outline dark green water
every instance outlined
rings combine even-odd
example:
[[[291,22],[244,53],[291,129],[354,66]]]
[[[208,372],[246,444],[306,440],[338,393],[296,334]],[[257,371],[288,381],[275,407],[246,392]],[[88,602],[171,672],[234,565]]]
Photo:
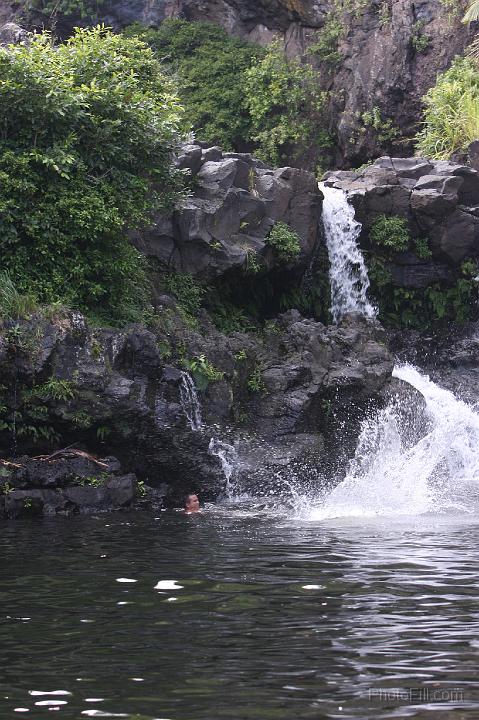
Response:
[[[184,720],[331,718],[479,718],[479,599],[478,568],[479,524],[459,518],[418,518],[408,521],[333,521],[317,523],[237,509],[215,508],[200,517],[185,517],[175,513],[139,514],[13,522],[2,525],[0,620],[0,719],[114,717]],[[168,579],[183,587],[156,591],[155,584]],[[134,579],[135,583],[117,582],[118,578]]]

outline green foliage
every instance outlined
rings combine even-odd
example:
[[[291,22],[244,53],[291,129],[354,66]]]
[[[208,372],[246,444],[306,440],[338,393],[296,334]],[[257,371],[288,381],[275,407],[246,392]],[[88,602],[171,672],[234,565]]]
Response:
[[[138,36],[151,47],[165,68],[174,75],[185,110],[185,129],[192,129],[201,140],[217,144],[228,150],[242,150],[253,147],[258,155],[268,162],[278,164],[298,144],[315,144],[322,147],[331,145],[322,115],[328,94],[320,90],[319,78],[311,66],[287,59],[279,42],[275,42],[266,49],[229,36],[225,30],[213,24],[176,19],[166,21],[156,30],[137,25],[132,26],[125,31],[127,36]]]
[[[47,400],[51,400],[67,402],[75,397],[76,393],[75,386],[73,382],[52,377],[45,383],[35,387],[31,390],[30,395],[31,398],[36,398],[47,401]]]
[[[391,9],[388,0],[383,0],[380,6],[378,11],[379,19],[380,26],[383,28],[388,25],[391,21]]]
[[[334,68],[342,59],[342,54],[339,49],[339,41],[346,36],[349,25],[349,16],[355,18],[359,17],[364,9],[370,4],[369,0],[336,0],[327,14],[323,26],[319,32],[317,41],[310,47],[308,52],[318,58],[321,62]]]
[[[97,28],[77,31],[66,43],[55,47],[47,33],[35,36],[29,44],[0,49],[0,272],[7,271],[20,294],[35,294],[40,302],[64,301],[72,306],[94,310],[121,320],[135,319],[134,310],[144,304],[147,290],[143,259],[128,241],[125,229],[143,224],[153,208],[166,208],[179,195],[179,174],[172,170],[170,156],[178,138],[179,110],[172,88],[149,48],[135,38],[129,39]]]
[[[247,386],[249,391],[253,393],[262,394],[266,393],[266,386],[263,377],[261,369],[259,366],[256,366],[247,381]]]
[[[35,297],[28,293],[20,293],[16,287],[7,271],[0,271],[0,320],[19,320],[27,317],[38,309],[38,305]]]
[[[96,435],[98,439],[102,442],[104,442],[106,438],[110,435],[112,429],[108,426],[104,425],[103,426],[99,426],[96,431]]]
[[[427,238],[418,238],[414,240],[414,249],[415,253],[420,259],[425,260],[432,258],[432,252],[429,246]]]
[[[338,48],[339,41],[343,34],[344,30],[344,24],[336,9],[332,9],[327,15],[323,26],[319,32],[317,41],[309,47],[308,52],[316,57],[322,62],[334,67],[341,61],[342,55]]]
[[[261,259],[256,251],[252,249],[248,249],[246,252],[245,261],[244,272],[249,275],[254,275],[260,272],[262,267],[261,263]]]
[[[245,71],[265,52],[260,47],[229,36],[226,31],[216,25],[204,22],[189,22],[179,19],[168,19],[156,30],[137,25],[132,26],[125,31],[128,36],[137,35],[148,44],[166,67],[175,74],[179,93],[186,112],[185,119],[201,140],[221,145],[225,150],[235,149],[251,137],[251,119],[244,102]]]
[[[399,135],[399,128],[394,127],[392,119],[387,118],[383,118],[379,106],[375,106],[370,110],[368,110],[360,114],[360,118],[363,124],[363,131],[366,129],[371,128],[376,131],[379,142],[389,142],[394,139]]]
[[[429,47],[430,43],[430,37],[424,33],[424,21],[418,21],[413,24],[411,31],[411,36],[410,41],[412,46],[416,53],[422,53]]]
[[[111,477],[107,472],[101,472],[97,475],[89,476],[80,476],[76,478],[77,484],[83,486],[102,487],[106,481]]]
[[[69,418],[73,426],[78,429],[87,429],[91,427],[93,423],[93,418],[85,411],[79,410],[70,414]]]
[[[54,425],[52,410],[58,409],[58,404],[65,406],[65,419],[69,418],[75,427],[86,427],[85,421],[88,416],[85,412],[69,413],[68,408],[77,395],[74,382],[51,377],[45,383],[31,387],[18,385],[13,388],[0,387],[0,433],[6,433],[11,439],[23,439],[35,445],[41,443],[51,445],[59,442],[60,436]]]
[[[396,252],[401,252],[407,250],[409,245],[410,239],[408,224],[406,220],[397,216],[392,216],[380,215],[374,222],[370,230],[370,239],[375,245],[392,250]]]
[[[256,326],[247,315],[243,308],[239,307],[229,300],[226,291],[222,293],[215,288],[210,288],[208,293],[207,302],[207,308],[210,316],[217,329],[222,333],[228,335],[234,332],[239,332],[241,333],[255,330]]]
[[[58,15],[62,15],[67,17],[74,16],[78,16],[83,19],[97,17],[99,12],[104,4],[104,0],[29,0],[25,5],[25,10],[29,15],[34,11],[50,18],[54,18]]]
[[[198,284],[191,275],[184,273],[167,273],[162,280],[166,291],[174,296],[186,314],[193,317],[196,316],[200,308],[203,296],[205,292],[205,288]]]
[[[204,354],[202,354],[191,359],[183,358],[182,364],[185,368],[193,377],[197,388],[202,391],[206,389],[211,382],[218,382],[224,378],[224,372],[219,370],[211,364]]]
[[[252,138],[258,145],[257,155],[269,163],[277,164],[286,157],[285,152],[300,143],[304,146],[319,141],[323,144],[326,140],[323,130],[324,122],[322,116],[328,94],[320,90],[317,74],[310,65],[303,65],[296,59],[288,60],[277,41],[268,46],[267,53],[246,71],[245,92],[245,102],[252,119]]]
[[[452,286],[434,283],[423,289],[414,289],[394,286],[392,277],[383,260],[374,256],[369,263],[369,274],[372,294],[375,298],[379,307],[381,321],[387,325],[398,327],[406,327],[424,330],[434,324],[455,321],[461,323],[474,318],[477,313],[478,289],[476,278],[478,270],[476,261],[467,260],[461,267],[461,275]]]
[[[437,159],[447,159],[455,152],[466,151],[470,143],[479,137],[479,75],[476,64],[472,58],[462,57],[455,60],[447,71],[438,75],[436,85],[430,89],[423,99],[425,104],[424,127],[417,137],[417,149],[420,154]]]
[[[288,262],[296,258],[300,255],[301,251],[299,236],[285,222],[276,222],[270,231],[266,239],[267,244],[274,249],[278,257],[281,261]]]

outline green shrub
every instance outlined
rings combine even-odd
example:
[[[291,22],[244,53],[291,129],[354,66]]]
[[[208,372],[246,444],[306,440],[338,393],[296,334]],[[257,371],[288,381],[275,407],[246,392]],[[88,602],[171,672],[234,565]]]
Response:
[[[246,71],[245,94],[245,102],[252,119],[252,138],[258,146],[257,154],[268,163],[277,164],[286,158],[286,153],[300,143],[303,147],[313,143],[326,145],[329,141],[324,131],[324,123],[323,114],[328,94],[320,90],[318,75],[310,65],[303,65],[296,59],[288,61],[278,41],[269,46],[265,55],[256,62]]]
[[[424,28],[425,24],[424,21],[417,21],[412,27],[412,29],[410,41],[412,46],[416,53],[421,53],[425,51],[430,45],[430,37],[424,32]]]
[[[410,238],[407,221],[397,216],[392,216],[380,215],[374,222],[370,230],[370,239],[374,244],[391,250],[397,252],[401,252],[408,249]]]
[[[211,382],[217,382],[223,379],[225,373],[219,370],[211,364],[204,354],[202,354],[191,359],[183,359],[182,363],[186,370],[191,373],[195,381],[196,387],[200,390],[205,390]]]
[[[360,118],[363,125],[363,133],[367,128],[371,128],[376,131],[378,140],[382,143],[390,142],[398,136],[400,132],[398,128],[394,126],[393,121],[389,118],[385,118],[382,116],[380,108],[377,106],[373,106],[371,110],[368,110],[360,114]]]
[[[53,377],[51,377],[47,382],[42,385],[37,386],[32,389],[30,393],[30,398],[36,398],[47,401],[48,400],[53,400],[66,402],[73,399],[76,395],[76,391],[74,383],[70,381]]]
[[[0,320],[18,320],[27,317],[38,309],[38,305],[36,299],[33,295],[27,293],[25,294],[19,293],[8,272],[4,271],[0,273]]]
[[[225,150],[238,149],[241,144],[247,142],[252,134],[251,119],[244,102],[245,84],[245,71],[253,64],[254,60],[264,54],[264,50],[258,46],[231,37],[219,26],[204,22],[189,22],[179,19],[165,20],[158,29],[150,29],[138,24],[132,26],[125,31],[128,36],[137,35],[151,47],[164,66],[174,72],[181,100],[185,108],[185,120],[201,140],[221,145]]]
[[[225,30],[210,23],[174,19],[165,21],[158,29],[151,29],[137,24],[125,29],[126,36],[138,36],[149,44],[164,67],[174,74],[185,111],[185,129],[192,129],[200,140],[218,144],[227,150],[253,149],[265,161],[276,164],[285,159],[296,145],[314,144],[327,148],[331,142],[325,128],[323,111],[328,94],[320,90],[319,77],[310,65],[303,65],[297,60],[288,60],[279,42],[275,42],[266,49],[229,36]]]
[[[327,15],[323,26],[319,32],[317,41],[309,47],[308,53],[317,57],[321,62],[326,63],[334,67],[341,61],[342,56],[338,48],[339,41],[344,31],[344,23],[336,10],[331,10]]]
[[[91,18],[96,17],[104,4],[104,0],[28,0],[25,4],[25,10],[29,17],[33,12],[39,13],[46,18],[55,18],[62,15],[66,17],[75,16],[79,16],[82,18]]]
[[[195,317],[200,308],[205,289],[196,282],[191,275],[184,273],[167,273],[163,279],[163,284],[167,292],[173,294],[186,314]]]
[[[125,230],[143,224],[153,208],[167,208],[179,194],[179,175],[171,168],[171,152],[178,139],[179,107],[172,88],[149,48],[136,39],[129,39],[98,28],[77,31],[66,43],[55,47],[49,34],[36,35],[29,44],[0,50],[0,272],[8,272],[20,294],[35,294],[40,302],[64,301],[68,304],[122,320],[129,319],[146,300],[147,289],[144,260],[128,241]]]
[[[424,127],[417,137],[417,151],[426,156],[438,159],[447,159],[455,152],[466,151],[470,143],[479,137],[479,75],[476,64],[472,58],[463,57],[456,59],[448,70],[438,76],[435,86],[430,89],[423,99],[425,104]]]
[[[379,319],[386,325],[396,327],[408,327],[423,330],[431,327],[431,325],[453,321],[461,323],[477,317],[478,285],[476,278],[478,270],[477,263],[472,260],[465,261],[460,270],[460,275],[452,286],[441,283],[434,283],[423,289],[398,287],[393,284],[391,273],[385,266],[384,260],[374,256],[368,264],[371,292],[379,308]]]
[[[419,238],[414,240],[414,249],[416,254],[420,259],[427,260],[432,258],[432,252],[429,246],[427,238]]]
[[[288,262],[298,257],[301,253],[300,240],[298,235],[284,222],[276,222],[269,233],[266,239],[267,244],[274,249],[279,259],[285,262]]]
[[[247,387],[249,391],[253,393],[262,394],[266,393],[267,388],[266,387],[260,366],[256,366],[247,381]]]

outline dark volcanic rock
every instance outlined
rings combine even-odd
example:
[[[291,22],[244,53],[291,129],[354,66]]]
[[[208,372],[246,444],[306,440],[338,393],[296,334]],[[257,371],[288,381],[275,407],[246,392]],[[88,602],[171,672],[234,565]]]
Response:
[[[263,441],[263,463],[287,465],[324,451],[323,437],[334,437],[338,424],[348,417],[351,436],[370,404],[379,403],[382,390],[389,382],[393,361],[384,344],[381,329],[357,317],[348,317],[340,327],[327,327],[292,311],[280,317],[267,335],[247,334],[220,335],[205,316],[199,329],[188,328],[180,316],[166,308],[167,333],[160,327],[154,332],[136,325],[124,330],[91,330],[78,314],[72,314],[57,325],[33,318],[27,326],[39,345],[26,361],[18,353],[9,354],[0,369],[2,379],[17,371],[17,396],[6,394],[2,401],[16,403],[28,415],[23,389],[52,377],[71,382],[75,389],[71,398],[47,400],[45,420],[62,433],[62,444],[79,443],[98,453],[106,448],[109,456],[98,461],[90,456],[60,456],[51,460],[20,458],[20,468],[12,471],[7,467],[5,510],[10,515],[17,515],[25,498],[34,498],[35,509],[42,503],[42,513],[64,513],[113,510],[131,506],[135,496],[135,476],[153,486],[168,503],[178,504],[184,492],[198,491],[204,500],[216,498],[224,490],[225,476],[219,459],[210,449],[211,438],[250,436],[242,443],[246,454]],[[185,373],[175,365],[174,355],[166,363],[158,350],[167,341],[178,344],[183,357],[205,357],[220,373],[217,380],[196,387],[204,424],[194,430],[191,420],[191,399],[185,397]],[[4,455],[8,455],[11,438],[6,430],[0,436]],[[30,512],[33,506],[30,500],[25,507]],[[29,446],[22,440],[22,450]]]
[[[4,511],[8,517],[17,517],[21,515],[43,514],[47,515],[101,512],[131,508],[138,495],[137,477],[133,474],[122,475],[119,461],[112,457],[98,460],[82,452],[71,450],[61,452],[51,457],[19,458],[14,462],[1,464],[2,476],[0,483],[0,505],[3,497]]]
[[[316,430],[327,431],[332,415],[338,419],[340,414],[346,412],[360,418],[365,407],[381,390],[391,376],[393,361],[385,345],[381,328],[372,325],[359,316],[348,316],[339,327],[326,327],[314,321],[305,319],[296,311],[291,311],[279,319],[284,332],[277,336],[277,341],[268,347],[268,356],[264,358],[263,377],[266,389],[264,394],[256,404],[254,423],[257,431],[269,438]]]
[[[29,34],[21,27],[15,23],[11,22],[0,25],[0,46],[4,46],[21,43],[27,41]]]
[[[364,170],[353,174],[338,172],[327,173],[326,184],[346,190],[356,211],[356,217],[363,225],[362,242],[368,247],[368,231],[379,215],[398,216],[407,219],[412,236],[428,238],[433,260],[423,261],[412,253],[398,253],[389,267],[395,284],[406,287],[421,288],[437,281],[453,281],[454,273],[466,257],[479,258],[479,174],[470,167],[444,161],[430,161],[420,158],[395,158],[383,157]]]
[[[154,257],[170,269],[209,279],[215,279],[229,271],[245,269],[250,253],[258,257],[267,269],[273,269],[283,264],[268,245],[267,236],[275,222],[281,221],[287,224],[297,233],[302,251],[300,257],[291,263],[300,269],[306,267],[318,243],[318,225],[321,209],[321,198],[315,177],[311,173],[294,168],[269,169],[261,162],[246,154],[222,153],[221,148],[202,148],[198,145],[190,144],[183,147],[177,159],[179,169],[188,169],[195,182],[193,194],[169,217],[157,215],[151,228],[131,233],[132,242],[145,254]]]

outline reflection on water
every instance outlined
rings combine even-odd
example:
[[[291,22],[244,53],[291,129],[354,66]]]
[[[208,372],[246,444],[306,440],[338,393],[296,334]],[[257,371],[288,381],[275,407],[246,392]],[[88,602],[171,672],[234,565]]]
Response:
[[[477,718],[479,713],[477,567],[478,527],[471,518],[423,516],[410,519],[331,520],[321,523],[306,522],[258,511],[258,506],[212,508],[201,517],[162,512],[158,518],[145,514],[4,524],[2,529],[0,633],[0,718],[43,717],[55,710],[59,718],[106,717],[161,718],[173,720],[331,718]]]

